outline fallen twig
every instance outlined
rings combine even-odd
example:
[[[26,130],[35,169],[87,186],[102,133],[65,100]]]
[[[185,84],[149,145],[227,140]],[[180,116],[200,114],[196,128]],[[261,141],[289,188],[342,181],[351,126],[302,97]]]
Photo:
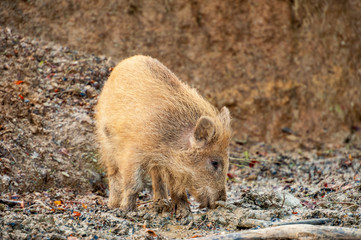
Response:
[[[152,201],[154,200],[150,200],[142,202],[141,202],[137,204],[138,207],[146,204],[154,202]]]
[[[230,210],[234,210],[237,209],[237,206],[233,205],[235,204],[228,203],[224,201],[216,201],[215,204],[219,206],[223,207]]]
[[[274,222],[262,220],[254,219],[243,219],[239,221],[238,226],[239,228],[244,229],[248,229],[258,227],[270,227],[288,225],[304,224],[317,225],[321,225],[326,224],[332,222],[332,219],[326,218],[320,218],[318,219],[312,219],[300,220],[288,222]]]
[[[273,226],[293,225],[300,224],[320,225],[324,225],[325,224],[330,223],[334,220],[333,219],[327,218],[320,218],[318,219],[312,219],[300,220],[289,222],[282,222],[274,223]]]
[[[0,199],[0,203],[5,204],[11,207],[18,205],[21,205],[19,206],[24,207],[24,201],[17,201],[4,199]]]
[[[361,207],[361,206],[352,202],[334,202],[337,204],[348,205],[352,207]]]
[[[238,227],[242,229],[248,229],[258,227],[267,227],[272,226],[272,224],[273,222],[263,220],[255,219],[241,219],[238,223]]]
[[[335,204],[348,205],[348,207],[344,209],[355,208],[360,208],[361,206],[361,205],[355,204],[357,203],[349,202],[338,202],[326,201],[322,201],[324,202],[319,202],[318,205],[321,206],[327,206],[324,204]]]
[[[51,207],[47,205],[43,202],[40,200],[36,200],[35,202],[41,206],[45,208],[46,208],[46,209],[51,211],[53,209]]]
[[[283,208],[285,201],[285,193],[283,193],[283,200],[280,208]]]
[[[289,225],[272,227],[264,228],[265,229],[249,230],[243,231],[230,234],[201,237],[196,239],[200,240],[217,240],[224,239],[228,240],[233,239],[306,239],[304,238],[311,239],[361,239],[361,229],[349,228],[344,227],[324,226],[316,226],[308,224],[298,224],[294,225]]]
[[[5,146],[5,142],[4,144],[2,140],[1,142],[4,147],[8,152],[13,160],[16,162],[17,162],[15,158],[10,150],[7,146],[6,144]]]
[[[329,197],[333,197],[335,195],[342,193],[344,193],[349,190],[354,189],[361,188],[361,185],[359,184],[348,188],[347,188],[333,192],[329,193],[330,194],[325,195],[325,200],[331,198]]]

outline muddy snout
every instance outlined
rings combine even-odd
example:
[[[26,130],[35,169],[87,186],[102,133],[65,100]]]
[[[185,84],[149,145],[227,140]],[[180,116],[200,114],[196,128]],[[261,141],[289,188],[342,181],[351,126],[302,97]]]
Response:
[[[206,208],[213,209],[217,207],[218,206],[214,203],[217,201],[226,201],[226,190],[224,189],[221,190],[211,195],[210,193],[200,195],[198,200],[200,203],[199,209],[200,208]]]

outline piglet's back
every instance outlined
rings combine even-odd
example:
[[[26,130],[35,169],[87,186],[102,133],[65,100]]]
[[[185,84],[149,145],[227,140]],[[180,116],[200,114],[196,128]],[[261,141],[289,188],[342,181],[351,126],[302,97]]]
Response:
[[[200,96],[196,91],[180,81],[172,72],[157,60],[150,57],[142,56],[134,56],[123,61],[116,66],[104,86],[97,107],[98,115],[97,113],[98,134],[103,135],[108,133],[110,136],[112,133],[121,141],[132,141],[138,145],[153,145],[157,143],[171,144],[181,137],[180,135],[186,131],[183,130],[193,128],[197,120],[203,115],[217,118],[218,111]]]

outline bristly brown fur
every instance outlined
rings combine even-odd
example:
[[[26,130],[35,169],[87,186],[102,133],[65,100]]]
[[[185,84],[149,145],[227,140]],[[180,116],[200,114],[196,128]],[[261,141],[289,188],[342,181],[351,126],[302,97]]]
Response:
[[[135,210],[137,194],[142,188],[144,176],[149,173],[152,178],[154,200],[168,199],[168,189],[172,200],[174,209],[185,214],[189,213],[186,193],[187,189],[200,202],[202,207],[215,207],[214,202],[219,199],[226,199],[225,181],[228,168],[228,147],[231,133],[229,111],[224,107],[220,112],[198,94],[196,90],[181,82],[173,73],[157,60],[147,56],[134,56],[123,61],[116,66],[104,86],[96,109],[97,133],[101,148],[101,161],[105,165],[109,180],[110,196],[108,206],[113,207],[119,207],[125,210]]]

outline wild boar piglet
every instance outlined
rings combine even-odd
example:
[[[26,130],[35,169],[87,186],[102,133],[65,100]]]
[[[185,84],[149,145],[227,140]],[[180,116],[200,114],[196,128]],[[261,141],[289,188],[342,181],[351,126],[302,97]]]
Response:
[[[226,106],[219,111],[202,97],[195,90],[179,80],[173,73],[156,59],[145,56],[135,56],[122,61],[114,68],[101,93],[96,109],[96,122],[97,134],[100,145],[101,161],[105,166],[109,182],[109,208],[120,208],[126,211],[134,210],[136,206],[137,193],[142,189],[145,175],[150,174],[152,181],[154,204],[163,199],[167,200],[170,193],[172,208],[179,215],[187,215],[190,210],[187,198],[187,190],[200,203],[200,207],[214,208],[216,200],[226,200],[226,176],[229,164],[228,155],[228,148],[231,134],[230,123],[230,114]]]

